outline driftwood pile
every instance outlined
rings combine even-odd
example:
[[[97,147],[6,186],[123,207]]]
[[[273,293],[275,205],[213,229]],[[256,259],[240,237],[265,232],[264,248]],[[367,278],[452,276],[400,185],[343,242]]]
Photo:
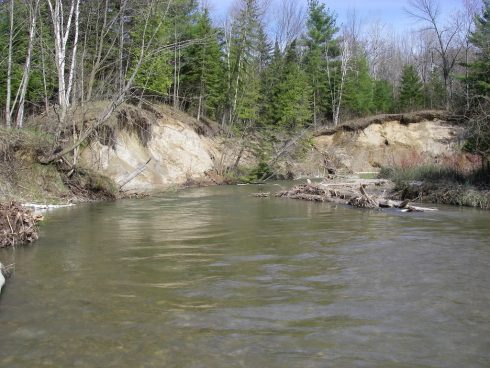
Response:
[[[33,242],[38,239],[38,222],[42,220],[42,215],[35,214],[30,210],[15,202],[9,202],[7,203],[0,204],[0,248],[14,246],[20,244]]]
[[[399,209],[403,212],[414,212],[435,211],[438,209],[413,206],[407,201],[402,202],[389,200],[377,195],[369,195],[366,190],[367,184],[351,183],[339,183],[321,184],[315,185],[310,183],[298,185],[288,190],[284,190],[277,193],[273,196],[278,197],[320,202],[331,202],[349,205],[360,208],[378,209],[381,208],[395,208]],[[268,197],[270,193],[258,193],[254,196],[261,197]],[[384,184],[374,183],[377,186]]]

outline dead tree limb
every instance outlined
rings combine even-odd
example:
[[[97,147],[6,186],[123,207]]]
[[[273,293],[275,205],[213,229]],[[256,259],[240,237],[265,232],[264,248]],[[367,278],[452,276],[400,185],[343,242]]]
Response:
[[[124,186],[130,182],[140,174],[146,169],[146,167],[151,160],[153,158],[151,158],[146,161],[146,162],[141,164],[130,174],[123,180],[119,187],[119,190],[121,190]]]

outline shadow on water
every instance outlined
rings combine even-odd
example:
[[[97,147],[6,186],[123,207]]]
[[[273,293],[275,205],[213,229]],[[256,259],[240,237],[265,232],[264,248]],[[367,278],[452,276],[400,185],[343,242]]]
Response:
[[[490,365],[490,277],[489,212],[443,207],[438,213],[406,214],[395,212],[364,211],[338,206],[272,198],[261,199],[248,196],[258,187],[221,187],[188,190],[148,199],[86,205],[54,211],[43,224],[41,240],[34,246],[1,252],[0,257],[15,260],[17,270],[0,300],[0,367],[96,367],[326,367],[378,366],[395,367],[484,367]],[[271,186],[262,190],[277,190]]]

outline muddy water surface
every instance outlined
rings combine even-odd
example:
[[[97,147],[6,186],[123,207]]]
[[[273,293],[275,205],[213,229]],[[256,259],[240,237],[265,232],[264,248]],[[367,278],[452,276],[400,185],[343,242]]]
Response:
[[[437,213],[410,214],[360,210],[339,206],[282,199],[262,199],[249,197],[250,192],[276,190],[277,186],[263,187],[221,187],[187,190],[149,199],[77,206],[52,212],[43,224],[41,240],[34,246],[1,252],[3,263],[16,262],[16,272],[0,298],[0,367],[265,367],[490,367],[490,212],[444,207]]]

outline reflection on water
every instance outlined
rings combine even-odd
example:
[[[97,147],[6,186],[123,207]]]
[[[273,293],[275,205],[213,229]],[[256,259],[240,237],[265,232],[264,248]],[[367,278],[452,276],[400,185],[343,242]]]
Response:
[[[15,260],[17,270],[0,301],[0,367],[12,367],[415,367],[490,367],[490,213],[445,207],[438,213],[416,214],[356,210],[338,206],[280,199],[257,199],[248,195],[258,187],[221,187],[189,190],[151,199],[87,205],[59,210],[49,215],[43,227],[42,237],[36,246],[1,252],[3,261]]]

